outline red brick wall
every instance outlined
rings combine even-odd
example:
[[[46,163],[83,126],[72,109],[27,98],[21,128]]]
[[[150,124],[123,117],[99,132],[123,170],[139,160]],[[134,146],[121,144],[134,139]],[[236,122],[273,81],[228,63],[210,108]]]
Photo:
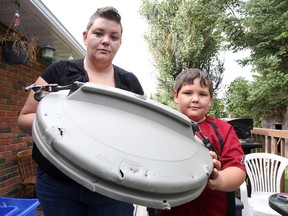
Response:
[[[31,137],[21,132],[17,125],[17,118],[19,113],[27,98],[28,92],[25,92],[24,88],[34,82],[42,71],[49,66],[50,63],[39,60],[37,63],[29,64],[7,64],[3,55],[2,46],[0,46],[1,55],[0,56],[0,196],[9,197],[19,197],[21,193],[22,187],[20,184],[21,179],[19,175],[16,158],[17,153],[32,146],[32,141]],[[3,33],[4,28],[0,26],[0,34]]]

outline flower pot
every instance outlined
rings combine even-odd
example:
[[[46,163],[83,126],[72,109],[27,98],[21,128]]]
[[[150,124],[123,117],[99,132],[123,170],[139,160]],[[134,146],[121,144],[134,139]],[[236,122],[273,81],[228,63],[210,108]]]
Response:
[[[23,64],[26,62],[28,55],[28,46],[26,49],[27,51],[18,53],[13,50],[13,42],[11,41],[7,41],[5,42],[4,43],[4,55],[7,62],[13,64]]]

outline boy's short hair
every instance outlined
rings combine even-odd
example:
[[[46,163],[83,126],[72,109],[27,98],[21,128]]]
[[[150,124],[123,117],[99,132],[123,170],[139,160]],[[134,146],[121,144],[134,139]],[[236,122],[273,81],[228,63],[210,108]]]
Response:
[[[204,71],[200,70],[201,69],[189,68],[191,69],[186,69],[184,70],[176,77],[174,87],[174,91],[176,92],[177,96],[179,92],[183,86],[183,85],[192,84],[193,84],[195,79],[198,78],[200,78],[200,83],[201,87],[207,87],[209,88],[209,92],[211,96],[212,99],[213,95],[213,85],[210,77],[209,74]]]
[[[121,35],[123,32],[123,28],[121,22],[121,16],[116,8],[115,8],[111,6],[107,6],[107,7],[98,8],[90,18],[90,19],[86,28],[86,31],[88,31],[91,27],[96,19],[100,17],[102,18],[106,18],[106,19],[114,21],[119,24],[120,24],[121,28]]]

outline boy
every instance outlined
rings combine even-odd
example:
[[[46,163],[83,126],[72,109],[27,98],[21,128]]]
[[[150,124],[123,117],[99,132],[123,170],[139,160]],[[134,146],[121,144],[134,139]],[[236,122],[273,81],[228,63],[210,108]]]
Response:
[[[206,115],[212,102],[213,94],[212,81],[207,73],[198,69],[187,69],[180,73],[175,80],[174,93],[174,101],[179,107],[180,111],[194,121],[198,123],[200,129],[204,136],[208,137],[219,154],[219,161],[216,160],[216,154],[211,152],[213,156],[214,169],[209,179],[206,187],[200,196],[188,203],[174,207],[170,210],[158,210],[158,216],[216,216],[235,215],[235,202],[234,191],[242,184],[246,177],[245,165],[243,164],[244,154],[237,136],[232,126],[224,121]]]

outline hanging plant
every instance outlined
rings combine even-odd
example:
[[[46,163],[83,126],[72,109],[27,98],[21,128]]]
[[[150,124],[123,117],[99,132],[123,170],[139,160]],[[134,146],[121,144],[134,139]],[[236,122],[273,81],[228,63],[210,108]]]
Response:
[[[36,42],[37,38],[33,36],[34,37],[27,38],[25,31],[21,22],[19,10],[20,10],[20,6],[18,2],[18,7],[16,11],[12,21],[9,27],[4,35],[0,35],[0,41],[3,46],[4,54],[8,63],[24,63],[27,61],[26,60],[30,62],[37,62],[37,57],[38,47]],[[11,28],[14,27],[13,29]]]

